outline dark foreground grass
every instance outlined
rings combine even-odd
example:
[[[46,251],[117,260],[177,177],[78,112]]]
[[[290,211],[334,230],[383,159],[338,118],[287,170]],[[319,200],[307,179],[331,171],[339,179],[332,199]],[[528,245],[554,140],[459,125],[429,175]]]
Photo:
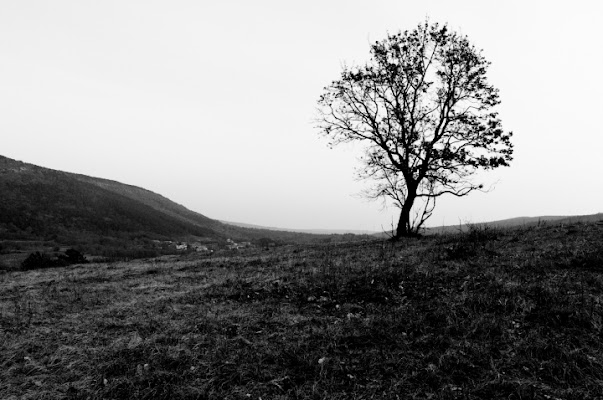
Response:
[[[397,244],[369,243],[337,247],[294,247],[231,257],[182,261],[156,260],[117,264],[95,264],[46,270],[0,274],[0,398],[5,399],[516,399],[603,399],[603,225],[591,225],[553,226],[504,231],[478,227],[463,235],[415,239]]]

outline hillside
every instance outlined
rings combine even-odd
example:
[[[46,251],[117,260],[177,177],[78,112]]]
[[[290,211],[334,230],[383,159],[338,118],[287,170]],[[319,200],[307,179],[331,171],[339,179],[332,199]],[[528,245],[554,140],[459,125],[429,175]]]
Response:
[[[87,264],[33,271],[0,273],[0,398],[5,399],[360,399],[507,399],[603,399],[603,300],[603,224],[576,223],[565,226],[544,225],[505,229],[476,227],[469,233],[427,236],[396,243],[372,242],[338,245],[286,246],[267,252],[257,248],[248,252],[212,257],[169,257],[115,264]]]
[[[465,223],[458,225],[453,225],[438,227],[430,227],[425,229],[427,234],[438,233],[450,233],[465,232],[471,229],[472,226],[479,227],[502,228],[525,227],[547,224],[552,224],[559,225],[580,222],[584,223],[602,221],[603,219],[603,213],[596,213],[598,214],[569,216],[548,216],[526,217],[520,217],[481,223]]]
[[[190,210],[185,207],[170,200],[161,195],[139,187],[124,184],[119,182],[77,174],[73,175],[78,181],[90,183],[99,187],[139,202],[160,212],[183,222],[194,224],[201,228],[219,228],[222,223]]]
[[[0,156],[0,240],[38,240],[89,245],[113,240],[126,241],[142,238],[150,240],[164,240],[194,237],[198,240],[217,241],[226,239],[217,229],[223,224],[189,210],[153,192],[117,182],[44,168]]]

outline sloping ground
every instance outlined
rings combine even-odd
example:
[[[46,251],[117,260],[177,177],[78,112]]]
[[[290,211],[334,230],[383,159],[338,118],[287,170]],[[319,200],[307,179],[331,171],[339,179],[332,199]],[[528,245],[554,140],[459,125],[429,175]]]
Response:
[[[519,217],[508,219],[482,223],[453,225],[440,227],[431,227],[426,229],[426,234],[440,233],[452,233],[465,232],[471,229],[473,226],[481,228],[487,227],[498,228],[526,227],[544,225],[556,225],[556,226],[581,222],[585,223],[603,221],[603,213],[596,213],[598,214],[569,216],[549,216],[527,217]]]
[[[339,246],[301,246],[228,258],[102,264],[0,275],[0,399],[74,398],[111,399],[567,399],[603,399],[603,225],[575,224],[568,226],[538,226],[504,230],[477,227],[465,234],[414,239],[394,245],[380,242]]]
[[[145,236],[152,238],[164,238],[191,235],[215,238],[222,237],[213,228],[221,224],[199,214],[191,212],[161,196],[146,190],[114,182],[43,168],[2,157],[0,157],[0,191],[2,199],[0,203],[0,238],[9,239],[37,239],[85,237],[108,237],[127,238],[132,235]]]
[[[220,221],[213,220],[205,216],[190,210],[185,207],[170,200],[158,194],[145,189],[130,185],[127,185],[119,182],[77,174],[73,177],[80,181],[89,183],[131,199],[154,209],[162,213],[186,223],[191,223],[205,229],[209,227],[215,228],[221,225]]]

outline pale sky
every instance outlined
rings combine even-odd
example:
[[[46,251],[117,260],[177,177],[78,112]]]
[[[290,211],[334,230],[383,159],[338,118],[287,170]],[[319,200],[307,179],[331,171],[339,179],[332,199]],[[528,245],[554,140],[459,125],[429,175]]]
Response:
[[[515,157],[511,167],[484,173],[481,182],[497,185],[489,194],[475,193],[461,199],[441,197],[428,225],[480,222],[522,216],[590,214],[603,211],[603,133],[599,124],[603,110],[603,23],[603,2],[598,0],[550,1],[361,1],[339,0],[174,1],[84,0],[63,1],[0,0],[0,154],[36,165],[110,179],[152,190],[210,218],[287,228],[363,229],[379,231],[398,221],[398,211],[357,196],[369,183],[354,180],[360,149],[353,146],[329,150],[315,127],[317,101],[324,87],[340,76],[343,65],[361,64],[369,59],[370,44],[392,33],[416,27],[428,17],[468,36],[492,64],[487,77],[500,91],[500,114],[504,129],[514,131]]]

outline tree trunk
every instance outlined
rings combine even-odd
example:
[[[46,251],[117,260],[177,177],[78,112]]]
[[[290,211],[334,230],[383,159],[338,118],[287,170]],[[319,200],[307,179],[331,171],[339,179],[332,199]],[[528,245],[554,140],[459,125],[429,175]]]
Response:
[[[401,210],[395,237],[396,240],[402,237],[406,237],[410,235],[409,229],[410,223],[410,209],[406,206],[406,202]]]
[[[414,234],[412,227],[410,218],[410,214],[416,195],[416,191],[412,192],[409,191],[408,195],[402,207],[397,228],[395,237],[394,238],[396,241],[402,237],[406,237],[410,236]]]

